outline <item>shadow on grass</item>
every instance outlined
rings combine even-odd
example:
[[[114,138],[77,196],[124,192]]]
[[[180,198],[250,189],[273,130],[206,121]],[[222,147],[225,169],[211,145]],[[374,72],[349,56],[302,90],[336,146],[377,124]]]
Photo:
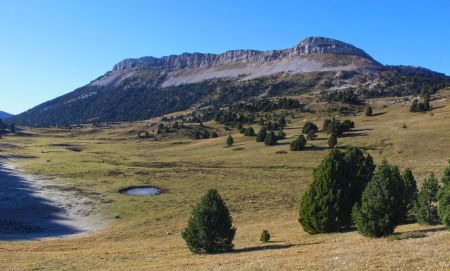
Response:
[[[431,233],[436,232],[447,231],[447,229],[446,228],[442,226],[442,227],[433,228],[423,229],[408,231],[402,233],[406,233],[417,232],[422,233]]]
[[[345,138],[352,137],[363,136],[367,136],[368,134],[369,133],[361,132],[350,132],[346,133],[339,137]]]
[[[447,107],[444,105],[440,106],[433,106],[432,108],[433,110],[436,109]]]
[[[237,249],[236,249],[232,252],[234,253],[253,252],[257,251],[268,250],[272,250],[285,249],[295,246],[292,244],[278,245],[274,244],[272,245],[266,245],[262,246],[252,247]]]
[[[303,149],[306,151],[322,151],[330,148],[318,146],[311,145],[313,146],[307,146]]]
[[[373,113],[372,116],[378,116],[386,114],[388,112],[376,112],[378,113]]]
[[[353,129],[349,132],[362,132],[371,131],[374,129],[370,128],[366,128],[364,129]]]

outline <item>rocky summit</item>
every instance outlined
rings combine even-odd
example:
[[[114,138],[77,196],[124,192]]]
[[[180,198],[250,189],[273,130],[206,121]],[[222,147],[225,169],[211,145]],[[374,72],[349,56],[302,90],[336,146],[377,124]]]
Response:
[[[91,84],[94,85],[107,85],[112,83],[117,84],[139,71],[146,70],[159,72],[165,76],[161,83],[163,87],[196,82],[213,78],[236,77],[244,75],[242,79],[249,79],[281,72],[298,73],[321,71],[352,70],[364,68],[376,68],[382,66],[362,50],[346,43],[332,39],[320,37],[308,37],[292,48],[281,50],[262,51],[254,50],[234,50],[219,54],[185,53],[178,55],[165,56],[160,58],[152,57],[145,57],[134,59],[127,59],[115,65],[113,70]],[[328,59],[326,55],[337,55],[341,58],[338,62],[334,57]]]
[[[323,96],[335,93],[349,92],[361,98],[388,96],[400,96],[420,93],[424,88],[434,91],[449,84],[450,79],[445,75],[422,68],[403,66],[386,66],[379,63],[364,51],[354,46],[334,39],[319,37],[309,37],[289,49],[264,51],[252,50],[233,50],[220,54],[186,53],[161,57],[145,57],[134,59],[126,59],[115,65],[113,69],[85,86],[53,100],[46,102],[12,118],[15,123],[32,126],[64,126],[81,123],[143,120],[173,112],[204,107],[226,106],[246,99],[258,97],[270,98],[297,96],[315,92]]]

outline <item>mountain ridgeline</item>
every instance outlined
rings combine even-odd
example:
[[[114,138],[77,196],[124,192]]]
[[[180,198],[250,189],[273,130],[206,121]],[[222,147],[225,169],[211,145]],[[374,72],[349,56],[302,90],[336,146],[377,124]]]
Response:
[[[268,98],[299,95],[312,92],[332,93],[350,90],[362,98],[417,94],[426,89],[433,92],[450,84],[450,77],[426,69],[406,66],[386,66],[379,63],[362,50],[344,42],[320,37],[309,37],[290,49],[265,51],[251,50],[234,50],[219,54],[186,53],[158,58],[154,57],[144,57],[136,59],[127,59],[115,65],[112,70],[88,84],[65,95],[39,105],[10,119],[18,124],[32,126],[62,126],[79,123],[141,120],[187,109],[213,105],[222,106],[254,97],[264,97]]]
[[[10,117],[14,115],[11,114],[3,111],[0,111],[0,119],[5,119]]]

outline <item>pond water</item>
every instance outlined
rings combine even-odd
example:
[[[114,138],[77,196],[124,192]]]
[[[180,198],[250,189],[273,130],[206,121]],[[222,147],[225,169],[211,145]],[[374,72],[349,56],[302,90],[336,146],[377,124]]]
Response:
[[[120,193],[133,196],[152,196],[157,195],[161,193],[160,189],[153,187],[130,187],[132,188],[128,188],[120,190]]]

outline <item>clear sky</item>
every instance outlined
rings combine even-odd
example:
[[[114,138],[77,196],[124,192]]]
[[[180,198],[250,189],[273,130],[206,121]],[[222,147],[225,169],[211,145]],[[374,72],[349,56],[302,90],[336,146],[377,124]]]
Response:
[[[182,1],[168,0],[153,1],[149,0],[48,0],[0,0],[0,110],[15,113],[19,113],[45,101],[66,93],[86,84],[111,69],[114,64],[125,58],[145,56],[160,56],[185,52],[203,52],[218,53],[233,49],[282,49],[291,47],[307,36],[322,36],[338,39],[352,44],[364,50],[383,64],[399,64],[421,66],[450,75],[450,0],[421,1],[385,0],[322,1],[254,0],[186,0]]]

